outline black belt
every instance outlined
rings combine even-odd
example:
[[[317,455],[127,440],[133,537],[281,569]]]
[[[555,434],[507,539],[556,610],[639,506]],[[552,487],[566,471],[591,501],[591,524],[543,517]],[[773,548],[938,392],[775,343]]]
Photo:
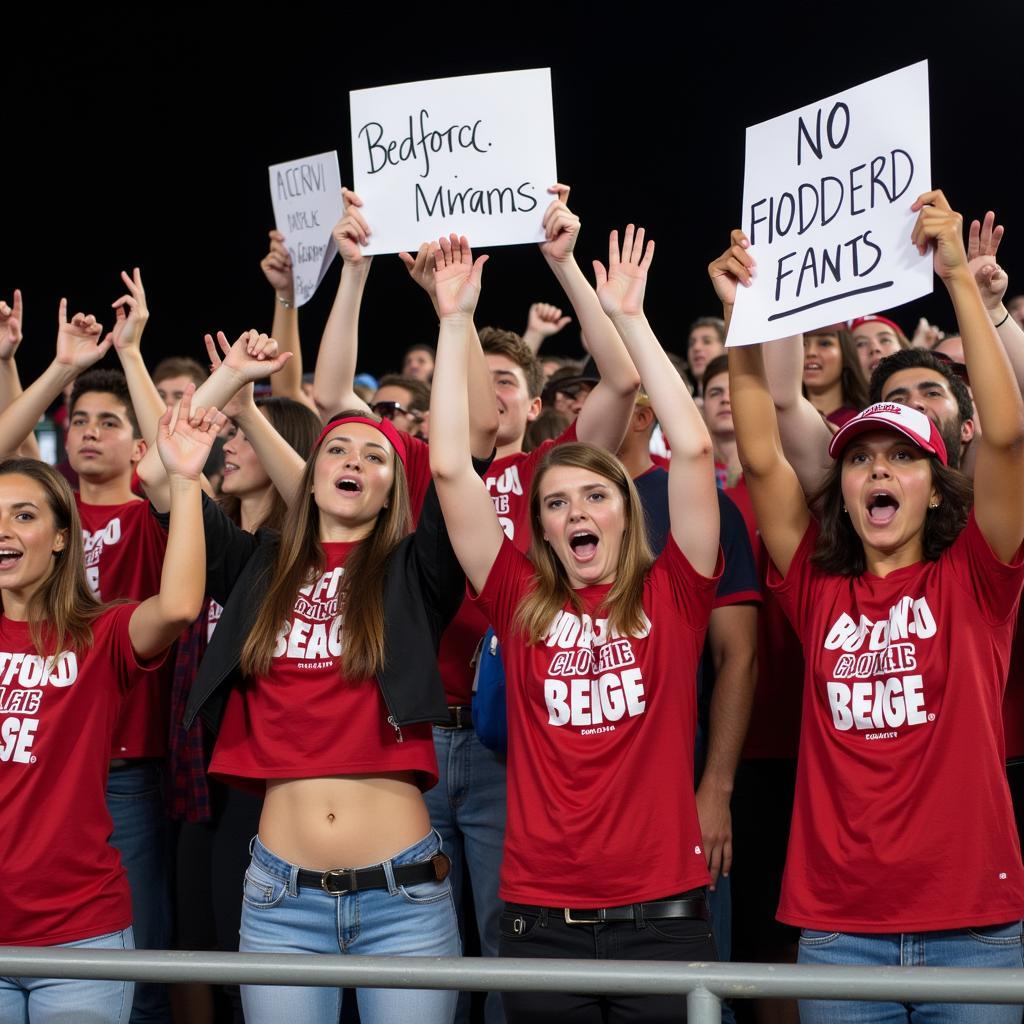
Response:
[[[323,872],[302,869],[298,869],[297,882],[300,887],[320,889],[329,894],[338,896],[362,890],[388,888],[389,881],[382,865],[358,869],[333,869]],[[450,874],[451,862],[445,853],[437,853],[430,860],[406,865],[394,865],[391,872],[396,885],[410,885],[432,881],[443,881]]]
[[[473,725],[470,705],[462,705],[460,706],[448,706],[448,711],[449,717],[447,722],[436,722],[435,725],[440,728],[457,730],[466,729],[472,729]]]
[[[569,924],[593,924],[618,921],[632,921],[642,919],[690,919],[707,921],[710,917],[706,900],[702,898],[681,898],[604,908],[562,908],[565,922]]]

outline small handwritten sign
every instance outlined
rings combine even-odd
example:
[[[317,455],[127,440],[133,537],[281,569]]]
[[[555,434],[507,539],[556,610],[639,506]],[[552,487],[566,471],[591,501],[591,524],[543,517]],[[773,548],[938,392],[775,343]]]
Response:
[[[543,241],[542,215],[551,198],[545,190],[557,181],[550,76],[548,68],[435,80],[356,91],[350,94],[354,181],[373,233],[365,250],[368,254],[415,250],[421,242],[453,231],[467,235],[475,247]]]
[[[333,151],[290,162],[273,165],[269,169],[270,186],[276,225],[285,238],[285,243],[291,255],[295,293],[295,304],[300,307],[310,299],[325,275],[337,251],[331,230],[344,213],[337,151]]]
[[[757,263],[757,275],[751,287],[739,289],[726,344],[732,346],[763,342],[903,304],[931,292],[933,280],[931,255],[919,256],[910,239],[916,216],[909,208],[918,195],[931,188],[927,62],[921,62],[747,129],[742,225]]]

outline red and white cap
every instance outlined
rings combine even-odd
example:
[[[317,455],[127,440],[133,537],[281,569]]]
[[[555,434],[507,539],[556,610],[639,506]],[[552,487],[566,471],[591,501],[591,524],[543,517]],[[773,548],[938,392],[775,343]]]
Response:
[[[890,430],[900,433],[925,452],[936,456],[943,465],[948,465],[948,456],[944,441],[937,427],[925,414],[908,406],[890,402],[881,402],[868,407],[841,427],[831,440],[828,454],[833,458],[838,458],[852,439],[861,434],[879,430]]]
[[[872,314],[855,318],[849,322],[849,329],[852,333],[860,326],[865,323],[878,322],[886,325],[899,335],[905,336],[901,328],[891,319],[883,315],[877,314]]]

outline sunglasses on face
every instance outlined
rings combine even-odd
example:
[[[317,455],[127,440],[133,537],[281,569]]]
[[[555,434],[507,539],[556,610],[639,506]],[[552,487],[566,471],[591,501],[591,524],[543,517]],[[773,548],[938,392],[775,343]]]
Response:
[[[381,418],[393,421],[397,414],[403,414],[409,417],[415,422],[420,422],[423,418],[422,414],[413,410],[407,409],[398,402],[394,401],[382,401],[374,403],[370,409]]]

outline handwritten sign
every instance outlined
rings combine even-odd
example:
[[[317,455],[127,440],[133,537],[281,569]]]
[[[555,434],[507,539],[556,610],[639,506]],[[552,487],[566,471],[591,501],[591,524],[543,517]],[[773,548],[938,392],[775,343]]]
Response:
[[[295,293],[295,304],[300,307],[311,298],[325,275],[337,251],[331,230],[343,214],[340,173],[337,152],[333,151],[290,162],[273,165],[269,169],[270,188],[277,229],[284,235],[286,245],[291,255]]]
[[[899,305],[931,292],[933,279],[931,254],[921,257],[910,242],[916,216],[909,208],[917,196],[931,187],[927,62],[921,62],[747,129],[742,224],[757,264],[757,276],[750,288],[739,288],[727,342],[731,346],[768,341]]]
[[[373,234],[365,251],[371,254],[415,250],[422,242],[454,231],[468,236],[474,247],[543,241],[542,216],[551,198],[545,190],[557,181],[549,68],[436,80],[357,91],[350,94],[354,180]]]

